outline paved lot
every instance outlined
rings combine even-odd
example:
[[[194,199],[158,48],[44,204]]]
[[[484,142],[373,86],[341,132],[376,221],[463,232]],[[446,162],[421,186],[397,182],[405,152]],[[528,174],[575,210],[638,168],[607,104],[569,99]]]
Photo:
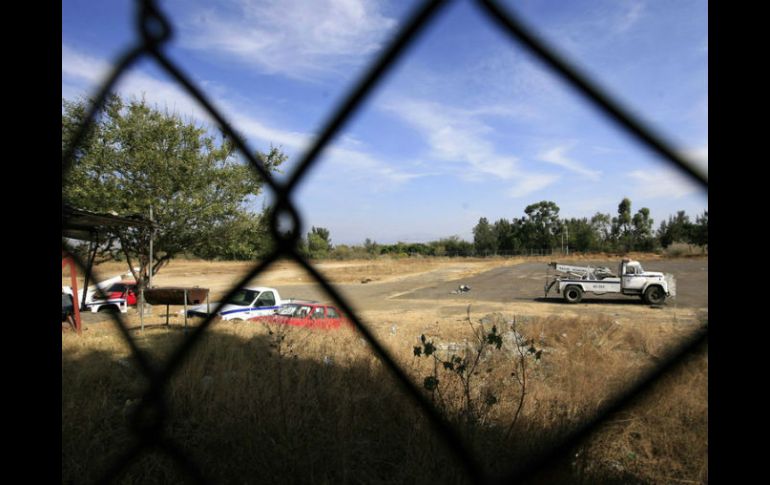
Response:
[[[467,295],[477,300],[498,302],[525,301],[546,301],[544,297],[544,288],[547,266],[542,263],[526,263],[515,266],[496,268],[469,278],[451,281],[437,281],[399,296],[398,299],[445,300],[457,299],[453,292],[461,283],[471,287],[471,292]],[[646,263],[642,260],[642,266],[647,270],[674,274],[677,281],[677,305],[684,307],[708,307],[708,259],[683,259],[681,260],[665,260]],[[584,302],[615,304],[629,303],[642,304],[641,299],[617,294],[594,295],[589,293],[584,296]],[[576,262],[562,261],[567,264],[602,266],[607,266],[616,271],[616,262],[608,261]],[[547,302],[558,302],[563,298],[552,289],[549,293]]]

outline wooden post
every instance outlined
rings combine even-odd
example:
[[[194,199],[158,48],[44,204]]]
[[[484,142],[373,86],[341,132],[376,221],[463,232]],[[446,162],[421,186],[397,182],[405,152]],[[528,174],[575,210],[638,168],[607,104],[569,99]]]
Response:
[[[71,282],[71,286],[73,293],[72,297],[73,305],[73,310],[76,330],[79,336],[81,333],[81,319],[78,300],[77,277],[77,272],[73,259],[62,249],[62,266],[68,265],[70,270]],[[84,294],[85,296],[86,290],[85,289]]]
[[[187,290],[185,287],[184,292],[184,332],[186,335],[187,331],[187,300],[188,302],[187,295]]]

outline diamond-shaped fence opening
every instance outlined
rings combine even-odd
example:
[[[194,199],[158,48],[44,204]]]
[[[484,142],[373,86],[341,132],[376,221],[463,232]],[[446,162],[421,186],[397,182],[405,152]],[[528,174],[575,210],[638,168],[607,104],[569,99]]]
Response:
[[[276,248],[235,285],[221,301],[226,301],[239,288],[274,264],[280,258],[288,258],[299,264],[323,289],[351,319],[356,328],[397,381],[405,393],[426,417],[437,435],[472,481],[509,483],[531,477],[550,462],[557,459],[587,436],[609,416],[625,406],[655,383],[657,379],[681,365],[689,355],[702,349],[707,337],[707,326],[695,333],[662,358],[657,366],[603,405],[591,418],[566,434],[559,443],[523,464],[517,464],[515,472],[496,480],[488,476],[458,433],[426,397],[422,390],[410,380],[386,349],[356,315],[346,300],[296,249],[302,220],[291,199],[293,191],[326,146],[332,141],[386,73],[450,1],[428,0],[416,7],[395,37],[331,114],[320,133],[284,184],[276,181],[235,130],[184,72],[162,52],[162,46],[171,38],[171,23],[151,0],[139,0],[136,20],[140,41],[116,61],[114,69],[97,93],[83,122],[62,156],[63,183],[74,160],[76,150],[117,81],[141,58],[153,60],[208,112],[274,195],[271,226]],[[104,482],[114,481],[148,453],[159,453],[176,464],[182,475],[197,482],[207,482],[205,474],[181,446],[163,435],[162,428],[169,418],[169,404],[164,396],[169,382],[212,323],[218,307],[201,324],[194,327],[179,346],[160,364],[151,362],[137,344],[119,313],[114,320],[130,349],[147,384],[146,392],[133,410],[129,424],[136,438],[100,479]],[[489,17],[489,22],[511,36],[512,40],[528,49],[611,119],[652,150],[688,175],[707,192],[707,179],[672,150],[667,143],[623,109],[566,60],[561,58],[529,29],[511,12],[491,0],[476,0],[475,5]],[[291,231],[279,230],[280,218],[293,220]],[[74,256],[82,272],[88,265]]]

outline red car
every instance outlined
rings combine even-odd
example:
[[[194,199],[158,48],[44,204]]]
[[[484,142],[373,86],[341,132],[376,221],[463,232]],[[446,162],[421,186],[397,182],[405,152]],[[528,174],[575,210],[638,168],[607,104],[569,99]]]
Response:
[[[106,299],[112,299],[125,298],[128,305],[137,305],[137,285],[135,281],[126,280],[115,283],[105,290],[103,290],[103,294],[106,295]]]
[[[331,329],[338,328],[344,325],[351,325],[347,318],[334,306],[313,302],[295,302],[282,305],[280,309],[273,315],[253,317],[249,320],[266,323],[276,323],[297,326],[326,329]]]

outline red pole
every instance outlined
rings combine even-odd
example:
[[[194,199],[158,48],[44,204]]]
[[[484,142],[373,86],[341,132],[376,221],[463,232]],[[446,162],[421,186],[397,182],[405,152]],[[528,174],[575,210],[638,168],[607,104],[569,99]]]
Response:
[[[81,321],[78,298],[77,279],[77,274],[75,264],[71,257],[66,254],[66,252],[62,251],[63,258],[62,261],[62,268],[66,264],[69,266],[71,279],[71,285],[73,292],[73,303],[74,317],[77,333],[81,335]]]

